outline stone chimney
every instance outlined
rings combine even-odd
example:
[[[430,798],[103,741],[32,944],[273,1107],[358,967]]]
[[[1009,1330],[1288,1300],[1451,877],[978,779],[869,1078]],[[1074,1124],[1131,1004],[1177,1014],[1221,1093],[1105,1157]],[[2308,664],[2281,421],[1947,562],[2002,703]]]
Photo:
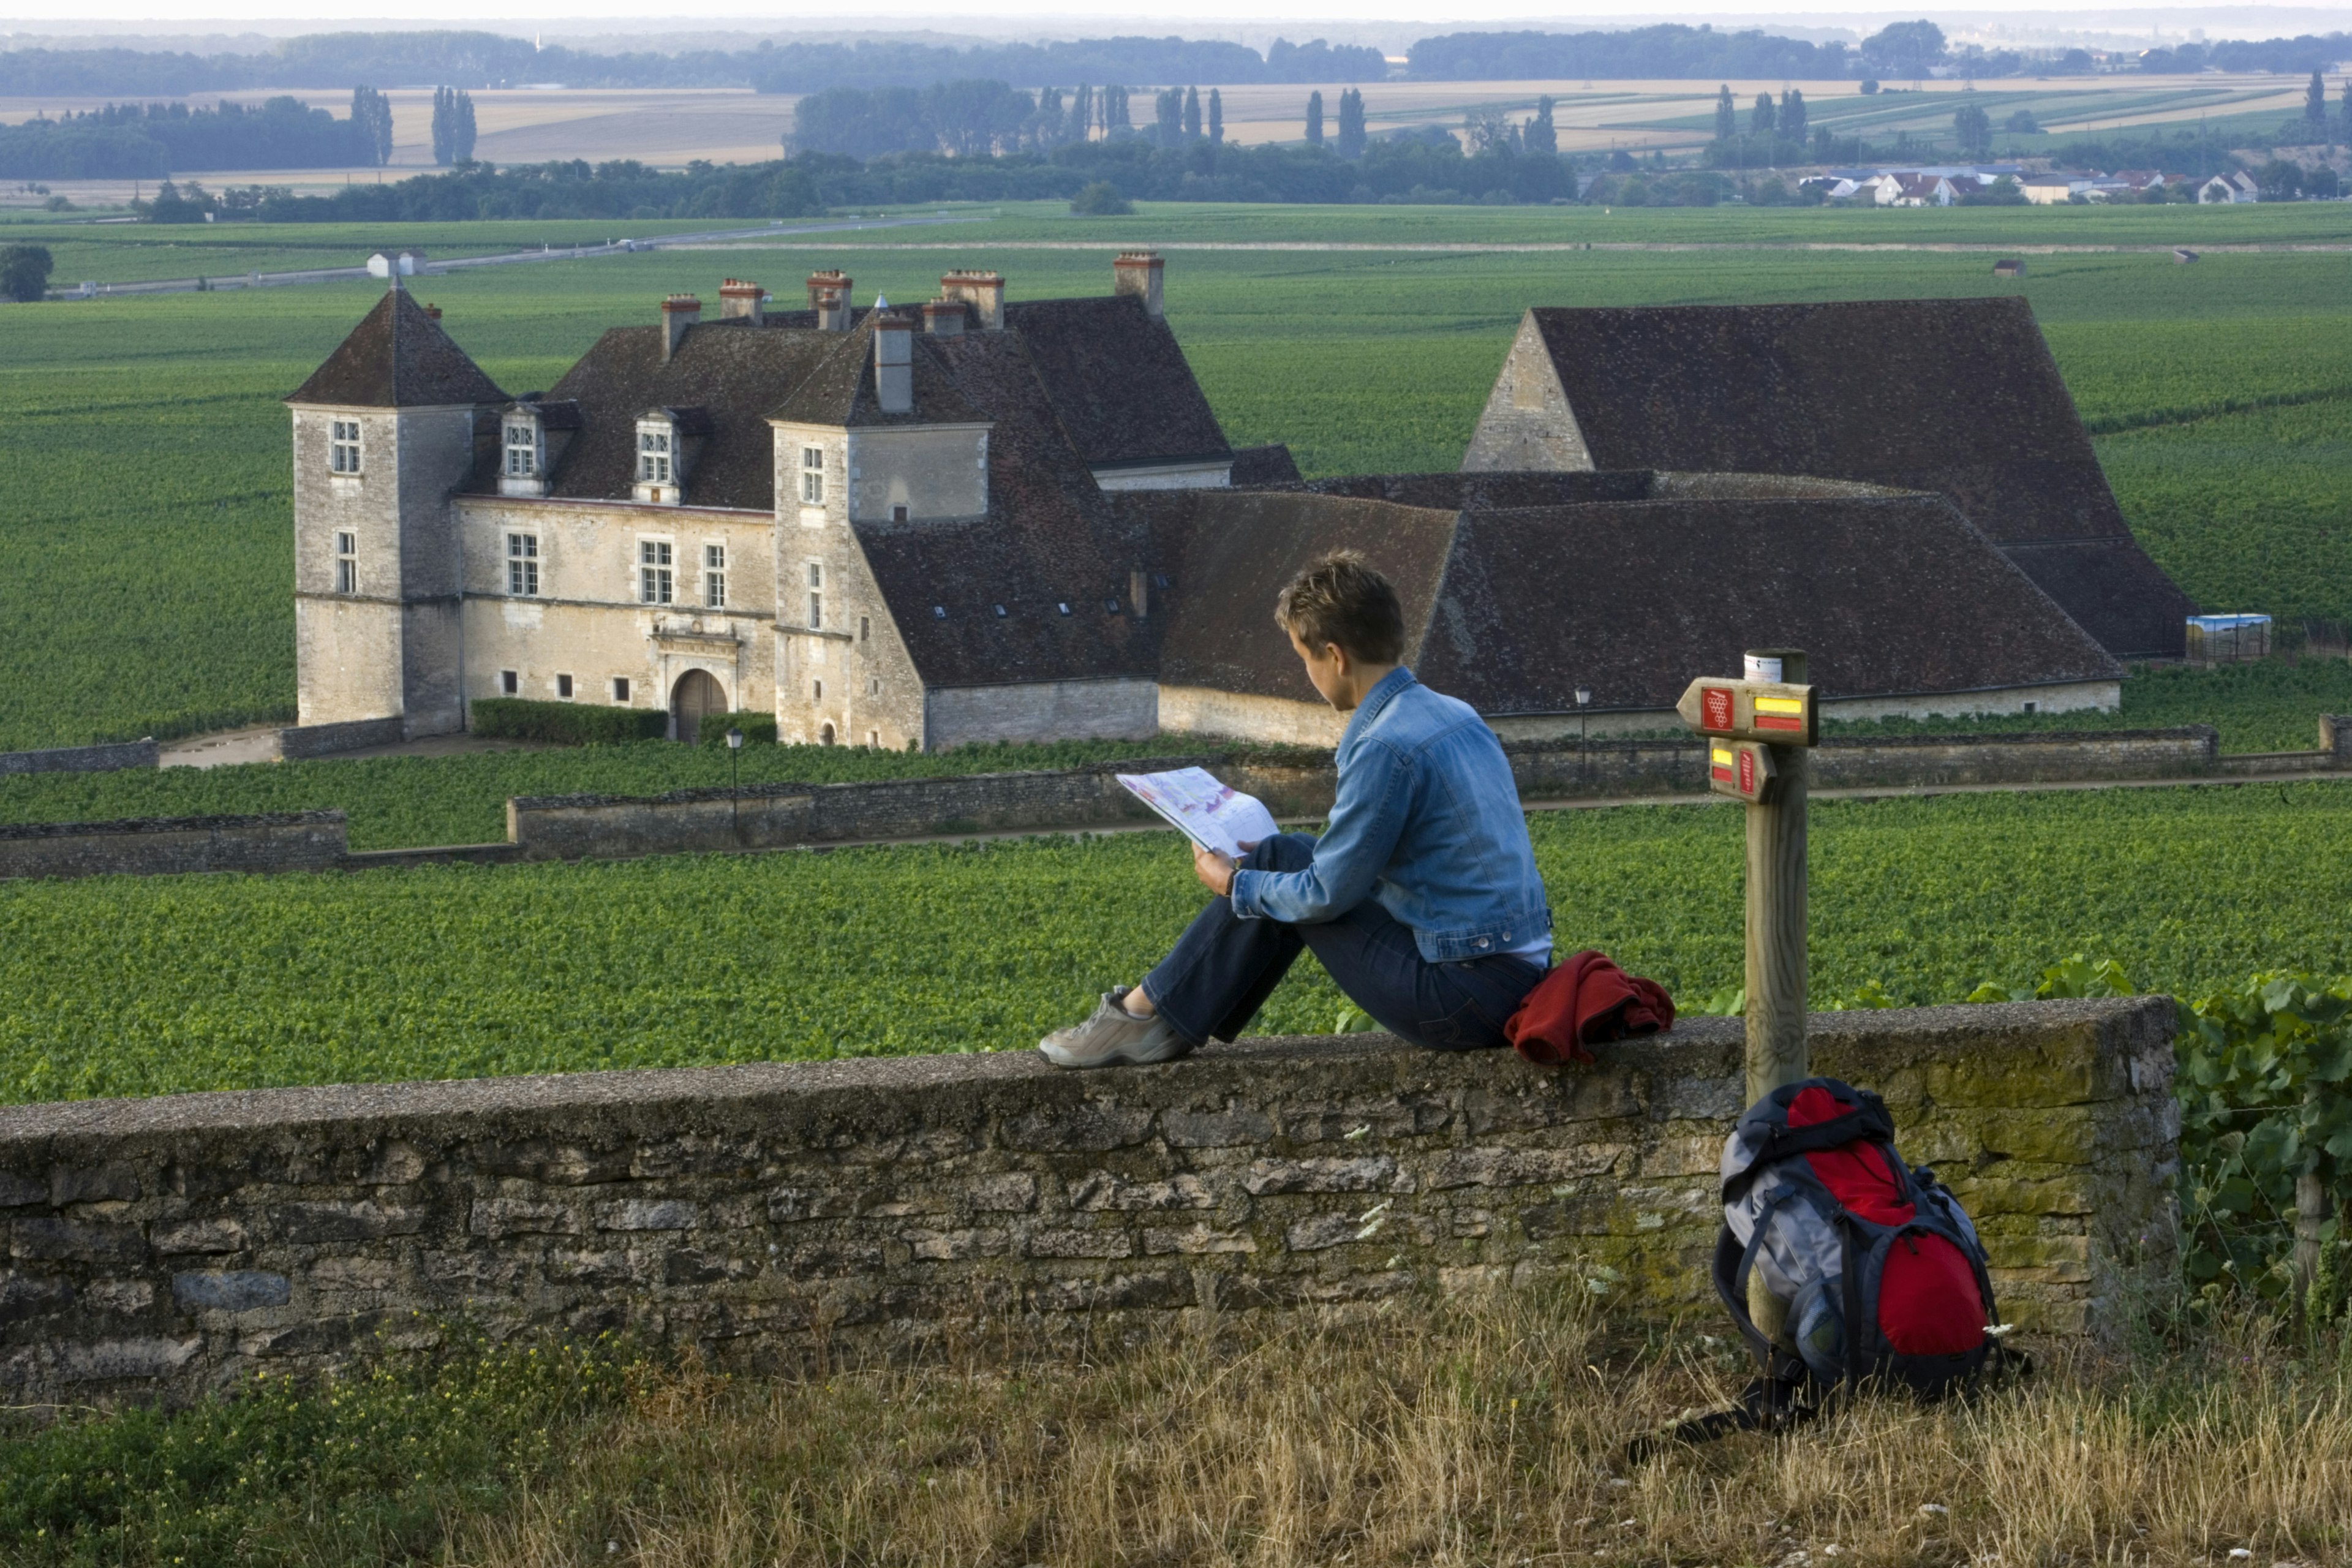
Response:
[[[806,281],[811,309],[815,312],[817,330],[846,331],[851,324],[851,294],[853,280],[836,268],[813,273]]]
[[[940,300],[926,302],[923,308],[924,329],[928,333],[943,336],[962,335],[966,323],[966,308],[962,301],[955,300]]]
[[[687,331],[698,321],[700,307],[698,299],[692,294],[666,296],[661,308],[664,331],[663,357],[665,363],[673,358]]]
[[[443,313],[441,308],[435,303],[427,302],[423,308],[428,318],[437,322],[442,320]]]
[[[1003,328],[1004,279],[999,272],[960,269],[944,275],[941,280],[941,292],[943,299],[968,302],[974,307],[982,331],[1000,331]]]
[[[1146,251],[1122,252],[1114,262],[1114,295],[1137,295],[1142,299],[1148,316],[1156,320],[1162,318],[1162,258],[1156,253]]]
[[[720,320],[745,319],[753,326],[761,325],[763,291],[757,283],[731,278],[723,280],[720,291]]]
[[[911,350],[914,322],[903,316],[877,312],[875,316],[875,364],[877,398],[881,411],[887,414],[906,414],[913,411]]]

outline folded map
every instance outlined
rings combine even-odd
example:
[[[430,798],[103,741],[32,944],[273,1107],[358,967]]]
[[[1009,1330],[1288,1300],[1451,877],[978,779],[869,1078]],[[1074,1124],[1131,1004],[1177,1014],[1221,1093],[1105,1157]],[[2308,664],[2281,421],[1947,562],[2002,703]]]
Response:
[[[1116,774],[1120,784],[1197,844],[1238,859],[1244,848],[1276,834],[1279,828],[1263,803],[1252,795],[1237,792],[1196,766],[1156,774]]]

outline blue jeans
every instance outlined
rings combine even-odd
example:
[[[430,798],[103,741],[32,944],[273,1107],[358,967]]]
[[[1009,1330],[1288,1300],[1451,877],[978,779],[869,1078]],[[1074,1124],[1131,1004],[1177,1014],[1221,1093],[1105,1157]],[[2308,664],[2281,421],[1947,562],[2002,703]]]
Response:
[[[1345,994],[1384,1029],[1412,1043],[1443,1051],[1492,1048],[1507,1044],[1502,1027],[1547,970],[1533,960],[1507,955],[1435,963],[1422,957],[1412,931],[1369,897],[1332,921],[1304,924],[1237,917],[1226,898],[1216,898],[1201,911],[1166,958],[1145,977],[1141,987],[1171,1028],[1196,1045],[1212,1038],[1231,1042],[1247,1026],[1303,949],[1311,950]],[[1313,861],[1315,839],[1286,833],[1264,841],[1239,863],[1252,869],[1296,872]]]

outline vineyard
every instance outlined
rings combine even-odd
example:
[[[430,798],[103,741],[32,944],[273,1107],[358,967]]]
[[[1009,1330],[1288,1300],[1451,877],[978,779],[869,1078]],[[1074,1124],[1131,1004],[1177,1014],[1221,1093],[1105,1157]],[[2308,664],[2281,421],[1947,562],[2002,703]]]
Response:
[[[433,868],[350,875],[122,879],[0,885],[0,1100],[851,1055],[1022,1048],[1154,961],[1203,897],[1170,835],[574,865]],[[1987,981],[2029,984],[2052,956],[2086,950],[2114,959],[2140,987],[2195,994],[2269,968],[2352,973],[2352,930],[2342,919],[2343,866],[2352,848],[2352,784],[2315,784],[1822,803],[1813,817],[1812,995],[1822,1005],[1858,996],[1908,1004],[1958,1000]],[[1682,805],[1542,815],[1532,826],[1563,945],[1603,948],[1690,1001],[1737,984],[1741,969],[1740,814]],[[1337,992],[1308,964],[1280,989],[1258,1026],[1267,1032],[1327,1031],[1339,1014]]]
[[[2160,254],[2035,255],[2023,283],[1996,283],[1981,252],[1725,249],[1519,253],[1171,250],[1168,308],[1234,441],[1287,440],[1311,473],[1454,468],[1520,311],[1537,300],[1595,304],[1963,295],[2021,289],[2034,304],[2136,528],[2191,595],[2211,606],[2352,617],[2352,314],[2338,254],[2213,252],[2187,268]],[[0,413],[42,457],[0,474],[0,537],[19,566],[0,585],[0,749],[290,720],[293,630],[284,395],[364,311],[375,285],[338,285],[52,305],[0,313]],[[1740,209],[1608,216],[1594,209],[1166,208],[1084,229],[1034,208],[967,228],[881,230],[788,250],[657,253],[434,278],[426,287],[458,337],[506,386],[545,386],[608,324],[645,320],[663,291],[708,286],[722,270],[764,272],[781,295],[805,267],[838,259],[866,290],[920,299],[945,266],[987,261],[1008,272],[1015,297],[1103,291],[1112,245],[1585,242],[1771,246],[1826,238],[1932,245],[1963,237],[2088,244],[2344,243],[2352,221],[2327,203],[2221,210],[1990,209],[1898,215]],[[60,277],[243,269],[237,245],[282,243],[279,235],[107,236],[79,228]],[[540,226],[513,224],[410,236],[446,253],[529,241]],[[361,250],[382,237],[304,230],[300,243]],[[2287,744],[2308,745],[2308,715]],[[591,237],[557,224],[551,238]]]

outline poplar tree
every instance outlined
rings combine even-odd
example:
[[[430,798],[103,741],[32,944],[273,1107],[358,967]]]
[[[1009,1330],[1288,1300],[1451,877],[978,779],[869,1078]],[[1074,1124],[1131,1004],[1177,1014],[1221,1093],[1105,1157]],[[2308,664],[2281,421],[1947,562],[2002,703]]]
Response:
[[[1319,148],[1324,144],[1324,107],[1322,94],[1318,90],[1310,93],[1306,116],[1306,142],[1308,146]]]
[[[1207,121],[1209,141],[1213,144],[1221,146],[1223,137],[1223,121],[1220,89],[1213,88],[1208,100]]]
[[[1536,115],[1524,126],[1523,143],[1525,150],[1531,153],[1556,153],[1558,145],[1554,117],[1554,100],[1549,96],[1539,97]]]
[[[1758,97],[1751,111],[1750,133],[1760,138],[1769,138],[1775,131],[1776,110],[1774,100],[1769,93],[1761,93]]]
[[[1066,122],[1068,141],[1082,142],[1088,140],[1094,128],[1095,111],[1095,96],[1090,85],[1081,83],[1075,91]]]
[[[1735,101],[1727,84],[1721,85],[1715,110],[1715,132],[1717,141],[1728,141],[1737,135],[1737,113]]]
[[[431,127],[432,155],[436,165],[446,166],[450,163],[452,107],[451,103],[452,92],[447,87],[436,87],[434,91]]]
[[[1184,136],[1189,140],[1200,138],[1202,133],[1202,101],[1196,86],[1186,88],[1182,108],[1182,128]]]
[[[1337,153],[1342,158],[1351,160],[1360,158],[1365,151],[1367,137],[1364,103],[1360,89],[1346,89],[1341,91],[1338,111]]]
[[[1801,90],[1791,88],[1783,93],[1780,102],[1778,121],[1778,133],[1780,138],[1801,144],[1807,140],[1809,113]]]
[[[352,104],[351,118],[362,154],[373,163],[381,165],[388,162],[393,142],[392,113],[388,100],[383,93],[368,86],[362,85],[354,88]]]
[[[2305,119],[2313,123],[2324,123],[2326,118],[2326,90],[2321,70],[2314,68],[2307,89]]]

